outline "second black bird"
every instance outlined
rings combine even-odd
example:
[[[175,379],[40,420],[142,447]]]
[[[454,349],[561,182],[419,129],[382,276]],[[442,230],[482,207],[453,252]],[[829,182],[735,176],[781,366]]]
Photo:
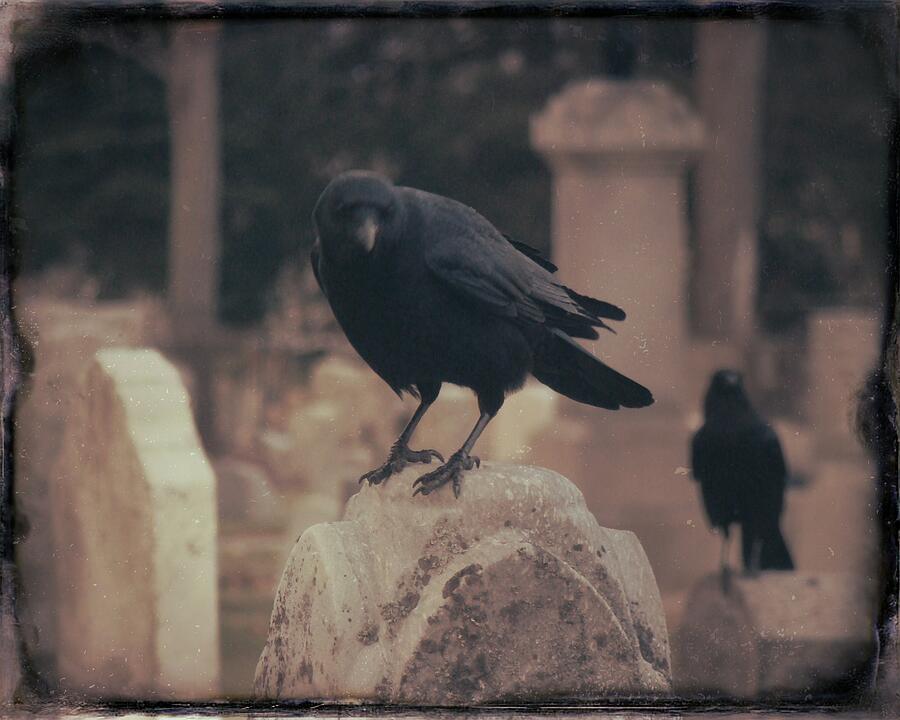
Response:
[[[731,526],[736,525],[741,528],[742,557],[745,570],[752,572],[763,570],[792,570],[794,565],[780,527],[787,476],[787,469],[780,443],[774,431],[753,408],[744,388],[740,374],[731,370],[720,370],[713,374],[704,402],[705,423],[693,437],[691,448],[693,475],[699,481],[703,504],[711,525],[723,532],[722,570],[727,571],[726,556]]]
[[[449,482],[458,496],[462,472],[480,463],[471,452],[479,435],[501,407],[507,394],[521,387],[529,373],[553,389],[580,402],[607,409],[646,407],[654,401],[649,390],[605,365],[571,338],[598,338],[597,328],[607,328],[605,320],[623,320],[626,314],[616,306],[578,294],[562,285],[553,274],[557,269],[530,247],[510,241],[474,210],[451,199],[410,188],[396,186],[377,174],[355,171],[337,176],[322,193],[313,214],[318,237],[310,257],[316,277],[350,343],[371,368],[397,393],[408,392],[420,398],[420,405],[394,445],[385,464],[360,478],[376,485],[411,463],[443,459],[436,450],[412,451],[407,443],[445,381],[474,390],[481,415],[464,444],[443,465],[417,479],[417,492],[427,494]]]

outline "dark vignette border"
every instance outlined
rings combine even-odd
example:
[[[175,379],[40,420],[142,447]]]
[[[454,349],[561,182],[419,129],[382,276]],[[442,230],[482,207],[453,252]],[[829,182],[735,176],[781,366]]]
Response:
[[[888,167],[884,195],[888,216],[886,239],[886,290],[880,360],[868,387],[860,393],[860,427],[867,426],[865,440],[877,457],[877,511],[880,521],[881,544],[878,637],[882,661],[896,662],[900,547],[900,507],[898,503],[898,398],[900,394],[900,287],[898,283],[900,252],[900,53],[898,46],[898,5],[890,0],[742,0],[682,2],[655,0],[625,2],[510,0],[313,0],[221,0],[214,2],[135,0],[45,0],[42,23],[63,29],[86,22],[116,23],[137,20],[325,18],[477,18],[624,17],[733,20],[763,18],[815,22],[855,19],[888,11],[894,20],[891,37],[878,38],[885,49],[883,70],[889,81],[891,109]],[[803,702],[742,703],[713,698],[622,699],[597,703],[580,700],[453,708],[305,702],[221,701],[202,703],[142,701],[86,703],[47,695],[30,669],[20,645],[14,654],[24,659],[18,667],[29,690],[44,699],[11,707],[16,714],[33,712],[50,717],[91,712],[113,716],[128,712],[154,713],[174,717],[190,714],[214,717],[227,714],[265,715],[270,717],[313,716],[407,717],[426,715],[435,718],[530,714],[565,715],[639,712],[643,715],[730,713],[836,714],[845,711],[879,711],[873,688],[859,685]],[[28,362],[27,348],[16,334],[11,288],[14,271],[10,227],[15,128],[15,77],[11,74],[4,98],[0,95],[0,389],[0,598],[0,654],[10,651],[2,632],[15,626],[16,575],[13,548],[16,532],[13,506],[14,490],[13,419],[16,391]]]

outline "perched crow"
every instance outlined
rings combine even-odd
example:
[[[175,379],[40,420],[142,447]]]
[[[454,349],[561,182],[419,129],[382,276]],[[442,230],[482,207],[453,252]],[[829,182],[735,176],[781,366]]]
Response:
[[[750,573],[762,570],[793,570],[794,564],[780,528],[787,471],[780,443],[774,431],[754,410],[744,389],[740,373],[729,370],[720,370],[713,374],[704,404],[705,423],[693,437],[691,452],[694,478],[699,481],[704,507],[712,527],[723,532],[722,571],[727,574],[727,549],[731,524],[741,526],[743,565]]]
[[[458,497],[461,474],[481,462],[469,453],[485,427],[501,407],[507,394],[521,387],[529,372],[549,387],[578,401],[602,408],[643,407],[654,402],[650,391],[603,364],[571,338],[598,338],[597,327],[609,329],[603,320],[623,320],[626,314],[616,306],[578,294],[555,280],[555,267],[530,247],[509,240],[474,210],[452,199],[396,185],[376,174],[354,170],[336,177],[323,191],[312,214],[318,235],[310,259],[317,279],[350,343],[369,365],[398,395],[407,392],[419,398],[421,403],[394,445],[385,464],[360,478],[376,485],[410,463],[444,459],[436,450],[412,451],[408,445],[415,428],[446,382],[473,389],[477,397],[481,417],[460,449],[437,469],[417,479],[417,492],[427,494],[449,482]]]

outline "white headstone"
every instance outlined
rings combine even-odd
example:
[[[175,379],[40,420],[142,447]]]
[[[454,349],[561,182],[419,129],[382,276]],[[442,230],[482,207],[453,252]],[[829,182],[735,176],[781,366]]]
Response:
[[[15,505],[19,529],[25,531],[15,550],[20,587],[17,608],[23,638],[32,668],[48,683],[56,676],[56,633],[58,597],[54,585],[53,554],[55,546],[50,519],[51,498],[56,486],[50,475],[61,447],[64,428],[76,412],[81,399],[73,390],[81,374],[99,348],[113,346],[151,346],[166,336],[166,318],[160,303],[150,299],[133,302],[90,303],[34,297],[18,298],[17,318],[33,354],[34,372],[25,378],[18,394],[14,417]]]
[[[54,556],[60,601],[58,605],[58,667],[60,687],[72,693],[105,698],[200,698],[216,696],[219,677],[215,479],[196,432],[186,391],[175,367],[154,350],[105,349],[98,352],[79,383],[68,390],[76,398],[67,421],[62,450],[53,473],[52,514],[57,546]]]

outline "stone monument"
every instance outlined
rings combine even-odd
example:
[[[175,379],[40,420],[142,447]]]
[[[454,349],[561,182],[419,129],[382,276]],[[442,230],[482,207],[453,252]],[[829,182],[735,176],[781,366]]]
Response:
[[[688,339],[688,254],[686,204],[686,173],[688,162],[703,145],[703,124],[688,103],[663,82],[595,78],[570,84],[531,120],[531,144],[547,161],[553,173],[553,257],[565,282],[580,292],[618,304],[629,314],[626,323],[617,328],[618,337],[602,346],[603,359],[643,383],[651,383],[658,404],[667,405],[685,399],[685,358]]]
[[[54,583],[53,556],[57,544],[53,536],[49,512],[56,484],[51,472],[58,458],[64,431],[83,399],[73,390],[97,351],[103,347],[153,346],[167,336],[165,313],[160,303],[148,298],[131,302],[88,303],[37,297],[20,298],[16,317],[34,353],[34,369],[24,380],[17,398],[14,417],[15,507],[18,528],[22,535],[14,548],[20,593],[17,599],[17,614],[31,668],[50,684],[56,675],[57,611],[60,601]]]
[[[73,395],[61,450],[52,474],[54,490],[49,497],[56,546],[53,555],[57,582],[58,684],[70,697],[191,699],[217,696],[219,671],[215,478],[197,437],[186,390],[175,367],[154,350],[110,348],[98,351],[79,382],[66,391]]]
[[[277,592],[267,641],[256,670],[256,693],[260,698],[354,700],[436,705],[660,695],[670,687],[668,638],[657,586],[641,545],[631,532],[601,528],[586,507],[581,493],[564,477],[540,468],[488,463],[466,475],[459,500],[449,491],[412,498],[411,482],[427,468],[412,467],[378,487],[366,486],[350,500],[343,521],[309,527],[294,547]]]

